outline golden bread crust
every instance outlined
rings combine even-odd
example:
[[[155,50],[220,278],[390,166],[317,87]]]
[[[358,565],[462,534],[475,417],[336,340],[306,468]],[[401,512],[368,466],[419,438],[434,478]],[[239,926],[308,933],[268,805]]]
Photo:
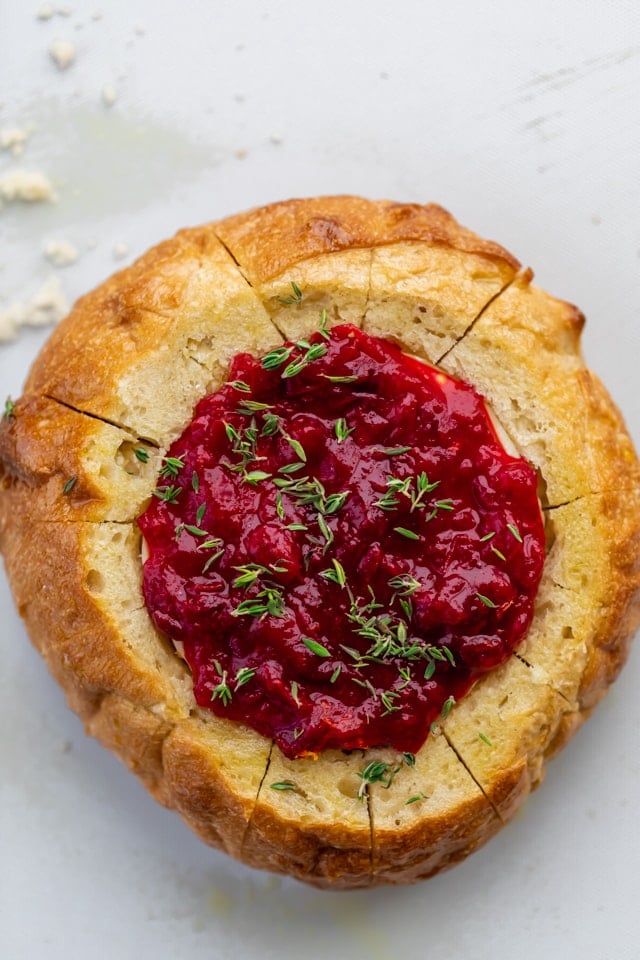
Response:
[[[456,863],[489,839],[515,812],[544,775],[545,761],[569,739],[621,669],[640,616],[640,468],[621,417],[600,382],[585,368],[578,345],[584,317],[575,309],[531,285],[532,276],[508,252],[461,227],[442,208],[341,196],[283,202],[178,234],[80,300],[37,357],[14,413],[0,423],[0,543],[14,596],[30,636],[90,733],[121,758],[160,802],[177,810],[205,841],[254,866],[287,873],[316,886],[342,888],[417,881]],[[149,501],[163,453],[188,423],[196,400],[223,384],[235,352],[261,353],[315,329],[324,308],[331,324],[348,321],[401,344],[403,348],[474,384],[489,402],[506,433],[538,471],[548,539],[548,553],[531,629],[516,655],[480,681],[437,727],[409,767],[391,750],[327,751],[316,760],[288,760],[269,741],[244,726],[220,719],[196,706],[187,668],[151,623],[141,593],[141,546],[136,520]],[[392,784],[364,786],[360,773],[371,758],[399,767]],[[304,291],[301,303],[285,305],[293,281]]]

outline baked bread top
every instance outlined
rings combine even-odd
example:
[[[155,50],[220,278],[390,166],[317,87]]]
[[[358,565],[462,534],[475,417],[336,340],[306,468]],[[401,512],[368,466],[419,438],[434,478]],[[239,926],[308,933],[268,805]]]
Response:
[[[23,396],[0,426],[3,487],[0,493],[0,541],[16,602],[33,640],[90,732],[119,754],[162,803],[175,807],[204,839],[251,864],[288,873],[317,885],[354,886],[417,880],[456,862],[491,836],[542,778],[545,759],[563,744],[607,689],[623,663],[639,612],[640,470],[621,417],[579,353],[582,316],[575,308],[542,292],[509,253],[462,228],[441,208],[335,197],[287,201],[178,234],[80,300],[52,336],[31,370]],[[326,751],[317,759],[290,760],[245,725],[221,719],[196,706],[187,669],[166,639],[153,627],[142,598],[140,533],[135,522],[152,496],[162,456],[190,420],[195,403],[226,381],[230,361],[237,352],[261,354],[313,331],[324,308],[330,325],[348,321],[474,385],[484,395],[506,434],[538,473],[549,548],[533,623],[517,654],[481,680],[438,726],[409,768],[392,750]],[[362,773],[373,760],[385,765],[386,781],[366,783]],[[305,293],[300,302],[288,303],[292,281]],[[295,784],[295,790],[273,789],[282,782]]]

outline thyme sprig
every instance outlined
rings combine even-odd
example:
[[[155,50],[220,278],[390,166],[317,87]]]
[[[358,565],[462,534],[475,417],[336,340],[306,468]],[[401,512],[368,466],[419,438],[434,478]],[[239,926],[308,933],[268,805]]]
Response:
[[[277,301],[285,305],[291,305],[301,302],[303,294],[298,285],[293,281],[291,282],[292,294],[288,297],[277,297]]]

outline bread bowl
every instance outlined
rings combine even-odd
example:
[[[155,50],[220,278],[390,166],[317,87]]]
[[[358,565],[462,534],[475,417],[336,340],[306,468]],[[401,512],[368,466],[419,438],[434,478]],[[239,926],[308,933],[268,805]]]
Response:
[[[513,815],[543,776],[545,760],[564,744],[608,688],[622,665],[639,616],[639,466],[620,416],[596,378],[585,368],[579,352],[580,312],[532,286],[532,274],[500,247],[474,236],[439,208],[337,197],[285,202],[177,234],[79,302],[35,361],[22,397],[4,416],[0,434],[3,480],[0,502],[1,545],[15,600],[32,639],[90,733],[119,755],[159,801],[178,810],[205,841],[254,866],[285,872],[316,886],[353,887],[416,881],[453,864],[485,842]],[[227,382],[231,361],[240,352],[258,357],[314,332],[324,309],[328,328],[348,323],[400,345],[403,350],[474,386],[487,401],[502,429],[537,473],[547,539],[547,553],[532,623],[514,655],[481,679],[433,730],[411,765],[398,762],[398,749],[323,750],[318,757],[288,758],[268,737],[197,706],[188,669],[168,639],[154,627],[143,598],[141,537],[137,522],[151,498],[164,457],[191,419],[197,402]],[[362,771],[377,761],[395,776],[365,783]]]

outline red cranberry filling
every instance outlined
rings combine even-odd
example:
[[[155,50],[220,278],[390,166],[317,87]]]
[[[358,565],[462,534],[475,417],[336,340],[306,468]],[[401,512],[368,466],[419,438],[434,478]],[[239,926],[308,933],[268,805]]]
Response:
[[[544,534],[533,468],[504,451],[480,396],[470,386],[401,353],[396,346],[346,324],[281,347],[259,360],[243,353],[234,359],[228,383],[198,403],[193,420],[166,456],[154,498],[139,522],[148,547],[143,586],[147,606],[158,628],[180,644],[192,672],[196,701],[218,715],[245,723],[274,740],[289,758],[329,748],[347,749],[383,745],[414,753],[427,737],[431,724],[485,672],[506,659],[528,629],[544,560]]]

